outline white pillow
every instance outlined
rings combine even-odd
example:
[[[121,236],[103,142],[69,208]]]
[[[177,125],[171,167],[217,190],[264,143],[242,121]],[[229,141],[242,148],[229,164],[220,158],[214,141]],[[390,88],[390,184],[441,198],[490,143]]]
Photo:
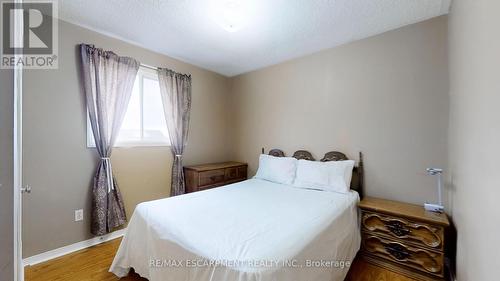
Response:
[[[320,162],[305,160],[298,160],[297,167],[296,177],[293,185],[296,187],[315,189],[345,193],[349,192],[354,164],[354,160]]]
[[[259,160],[259,166],[255,178],[266,180],[278,183],[291,185],[294,180],[296,171],[297,159],[290,157],[278,157],[262,154],[261,153]]]

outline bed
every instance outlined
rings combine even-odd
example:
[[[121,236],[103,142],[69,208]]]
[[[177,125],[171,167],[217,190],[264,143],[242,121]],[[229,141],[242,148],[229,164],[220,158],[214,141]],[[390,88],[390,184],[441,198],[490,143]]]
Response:
[[[209,190],[139,204],[133,214],[124,237],[110,269],[116,276],[123,277],[133,268],[139,275],[152,281],[268,281],[275,280],[320,281],[343,280],[360,246],[360,238],[357,205],[360,194],[354,189],[345,194],[307,189],[302,189],[258,179],[249,180]],[[361,160],[353,175],[353,183],[360,190],[362,183]],[[323,161],[341,160],[345,155],[336,153],[324,156]],[[313,155],[298,151],[293,157],[304,159]],[[285,156],[279,150],[271,150],[270,155]],[[327,156],[333,159],[326,160]]]

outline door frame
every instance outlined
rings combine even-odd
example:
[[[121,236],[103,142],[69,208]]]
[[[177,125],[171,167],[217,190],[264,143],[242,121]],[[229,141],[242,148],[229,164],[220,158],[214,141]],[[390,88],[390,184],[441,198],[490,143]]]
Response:
[[[24,281],[24,268],[22,260],[22,196],[21,192],[23,185],[22,177],[23,171],[22,158],[23,160],[22,141],[22,102],[23,98],[22,85],[23,68],[22,65],[14,65],[14,100],[13,145],[13,169],[14,173],[13,196],[13,215],[14,213],[13,222],[13,238],[14,242],[13,253],[14,281]],[[23,17],[16,17],[14,21],[14,40],[18,41],[23,40]],[[16,59],[22,56],[22,52],[16,51],[15,55]],[[14,3],[22,3],[24,0],[15,0]]]

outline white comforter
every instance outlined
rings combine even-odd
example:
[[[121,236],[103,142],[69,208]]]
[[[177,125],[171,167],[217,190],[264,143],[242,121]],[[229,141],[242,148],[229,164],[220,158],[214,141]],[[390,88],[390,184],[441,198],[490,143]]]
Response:
[[[139,204],[133,214],[110,271],[121,277],[127,275],[131,267],[140,275],[152,281],[294,281],[322,281],[343,280],[348,270],[345,262],[351,262],[360,246],[360,238],[357,211],[358,194],[352,191],[348,194],[301,189],[256,179],[246,181],[210,190]]]

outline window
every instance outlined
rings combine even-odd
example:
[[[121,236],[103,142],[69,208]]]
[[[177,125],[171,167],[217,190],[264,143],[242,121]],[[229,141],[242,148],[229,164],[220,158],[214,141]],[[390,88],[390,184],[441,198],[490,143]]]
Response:
[[[163,108],[158,79],[156,71],[146,68],[141,67],[138,72],[134,85],[127,111],[114,147],[143,146],[166,146],[170,145],[166,123],[164,115]],[[87,145],[95,148],[95,144],[89,118],[87,121]]]

